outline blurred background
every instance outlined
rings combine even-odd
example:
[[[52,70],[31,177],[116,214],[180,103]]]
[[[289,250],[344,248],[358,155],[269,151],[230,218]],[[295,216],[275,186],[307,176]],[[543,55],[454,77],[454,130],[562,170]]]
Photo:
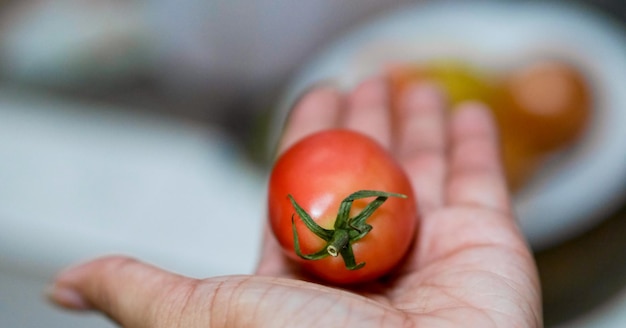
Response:
[[[554,190],[543,185],[583,176],[600,181],[596,184],[562,185],[572,193],[588,194],[593,204],[580,211],[575,224],[567,225],[568,211],[545,213],[565,218],[544,231],[564,231],[568,234],[542,233],[543,222],[528,224],[529,239],[539,230],[534,246],[542,280],[546,326],[579,327],[613,327],[626,325],[626,208],[623,187],[605,187],[601,177],[611,177],[614,185],[625,186],[626,157],[603,155],[626,152],[626,136],[617,129],[622,123],[623,83],[626,79],[625,48],[626,5],[621,1],[478,1],[472,15],[503,14],[499,19],[481,20],[473,30],[475,39],[488,38],[494,30],[512,32],[493,36],[494,49],[515,49],[513,62],[497,51],[491,57],[471,51],[443,57],[409,51],[400,56],[380,55],[380,47],[393,50],[396,44],[367,43],[363,35],[376,35],[376,27],[392,30],[394,18],[409,20],[405,12],[434,17],[451,17],[468,12],[468,5],[457,7],[455,1],[396,1],[374,0],[335,1],[239,0],[0,0],[0,327],[112,327],[106,319],[95,315],[72,315],[47,305],[41,292],[56,271],[71,263],[103,254],[124,252],[176,272],[198,277],[253,271],[261,224],[264,219],[265,180],[276,135],[293,99],[314,82],[348,72],[370,73],[372,58],[392,59],[397,65],[389,73],[396,91],[408,80],[436,79],[458,100],[477,97],[497,108],[523,103],[516,95],[531,93],[530,99],[542,98],[531,86],[544,85],[552,97],[570,89],[564,116],[557,116],[546,131],[575,131],[558,140],[558,147],[523,153],[518,146],[510,152],[509,179],[516,187],[523,217],[526,203],[538,204],[531,194]],[[557,40],[564,40],[557,55],[543,48],[536,51],[510,44],[511,39],[533,40],[544,33],[538,29],[523,30],[543,20],[532,5],[550,3],[550,13],[564,12],[566,18],[550,20]],[[511,132],[523,121],[534,122],[535,116],[524,114],[510,118],[503,114],[499,122]],[[572,20],[582,24],[577,34],[602,43],[587,46],[566,34]],[[507,30],[508,15],[519,15],[519,9],[528,9],[524,24]],[[444,34],[439,38],[436,24],[423,31],[442,48]],[[361,68],[333,67],[345,58]],[[454,20],[445,31],[464,30]],[[527,138],[512,135],[511,144]],[[587,161],[586,157],[602,158],[602,163]],[[228,243],[227,251],[215,247]],[[583,219],[593,210],[593,219]],[[566,32],[557,27],[563,21]]]

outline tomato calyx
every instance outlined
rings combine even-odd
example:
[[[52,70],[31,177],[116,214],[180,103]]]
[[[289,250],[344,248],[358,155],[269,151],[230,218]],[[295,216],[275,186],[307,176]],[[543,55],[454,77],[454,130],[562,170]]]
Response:
[[[295,253],[301,258],[308,260],[318,260],[330,256],[336,257],[341,255],[344,261],[346,268],[350,270],[356,270],[361,268],[365,265],[365,261],[357,264],[351,245],[361,239],[372,230],[372,226],[365,222],[389,197],[407,198],[406,195],[373,190],[361,190],[351,194],[342,201],[334,224],[334,229],[326,229],[318,225],[310,216],[295,200],[292,195],[287,195],[296,212],[308,229],[327,243],[326,246],[317,252],[310,254],[303,254],[300,247],[299,239],[295,223],[294,215],[292,215],[292,228]],[[350,217],[350,212],[353,202],[358,199],[368,198],[375,197],[360,213],[353,217]]]

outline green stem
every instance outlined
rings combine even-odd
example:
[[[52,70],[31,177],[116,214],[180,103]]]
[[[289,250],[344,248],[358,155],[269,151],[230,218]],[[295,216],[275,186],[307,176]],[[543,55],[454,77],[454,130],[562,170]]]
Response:
[[[348,231],[341,229],[335,230],[332,239],[328,243],[326,249],[329,255],[334,256],[332,257],[337,257],[341,251],[343,249],[349,244],[350,238]]]
[[[308,229],[320,238],[327,242],[326,246],[313,254],[302,254],[300,246],[299,239],[293,216],[292,217],[292,230],[294,241],[294,249],[297,255],[302,258],[308,260],[319,260],[329,255],[335,257],[341,255],[344,261],[346,268],[350,270],[356,270],[361,268],[366,264],[363,262],[357,264],[354,255],[352,248],[352,244],[362,238],[372,230],[372,226],[365,222],[389,197],[408,198],[405,195],[372,190],[360,190],[346,197],[341,203],[335,222],[333,230],[325,229],[318,225],[310,216],[295,200],[290,194],[288,197],[298,215]],[[363,210],[354,217],[350,218],[350,211],[354,200],[366,198],[376,197],[373,201],[368,204]]]

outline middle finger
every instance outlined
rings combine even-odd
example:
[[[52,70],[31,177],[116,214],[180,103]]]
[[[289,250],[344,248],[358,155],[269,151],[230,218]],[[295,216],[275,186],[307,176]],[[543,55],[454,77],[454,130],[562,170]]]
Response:
[[[423,216],[443,205],[444,201],[444,190],[446,170],[446,160],[447,142],[445,102],[442,92],[436,86],[429,84],[416,84],[408,87],[402,95],[397,109],[396,118],[398,127],[395,134],[396,142],[395,153],[405,168],[410,178],[418,199],[418,207]]]

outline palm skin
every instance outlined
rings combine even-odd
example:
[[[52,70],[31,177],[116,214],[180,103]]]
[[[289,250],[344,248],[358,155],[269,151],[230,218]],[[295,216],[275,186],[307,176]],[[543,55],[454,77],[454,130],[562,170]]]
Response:
[[[264,242],[257,271],[254,275],[221,277],[198,280],[176,275],[126,257],[106,257],[69,269],[57,276],[49,295],[55,303],[70,309],[101,311],[124,327],[439,327],[542,327],[539,281],[533,258],[514,220],[500,162],[495,129],[488,113],[479,103],[463,104],[451,114],[447,114],[445,101],[438,89],[430,85],[412,86],[405,92],[396,113],[389,109],[389,94],[385,80],[374,78],[364,82],[347,96],[330,87],[318,87],[307,93],[297,104],[288,119],[279,147],[279,153],[306,135],[326,128],[349,128],[368,134],[390,150],[407,171],[417,196],[421,220],[416,241],[404,264],[385,278],[369,284],[339,288],[317,283],[286,258],[268,229],[264,232]]]

